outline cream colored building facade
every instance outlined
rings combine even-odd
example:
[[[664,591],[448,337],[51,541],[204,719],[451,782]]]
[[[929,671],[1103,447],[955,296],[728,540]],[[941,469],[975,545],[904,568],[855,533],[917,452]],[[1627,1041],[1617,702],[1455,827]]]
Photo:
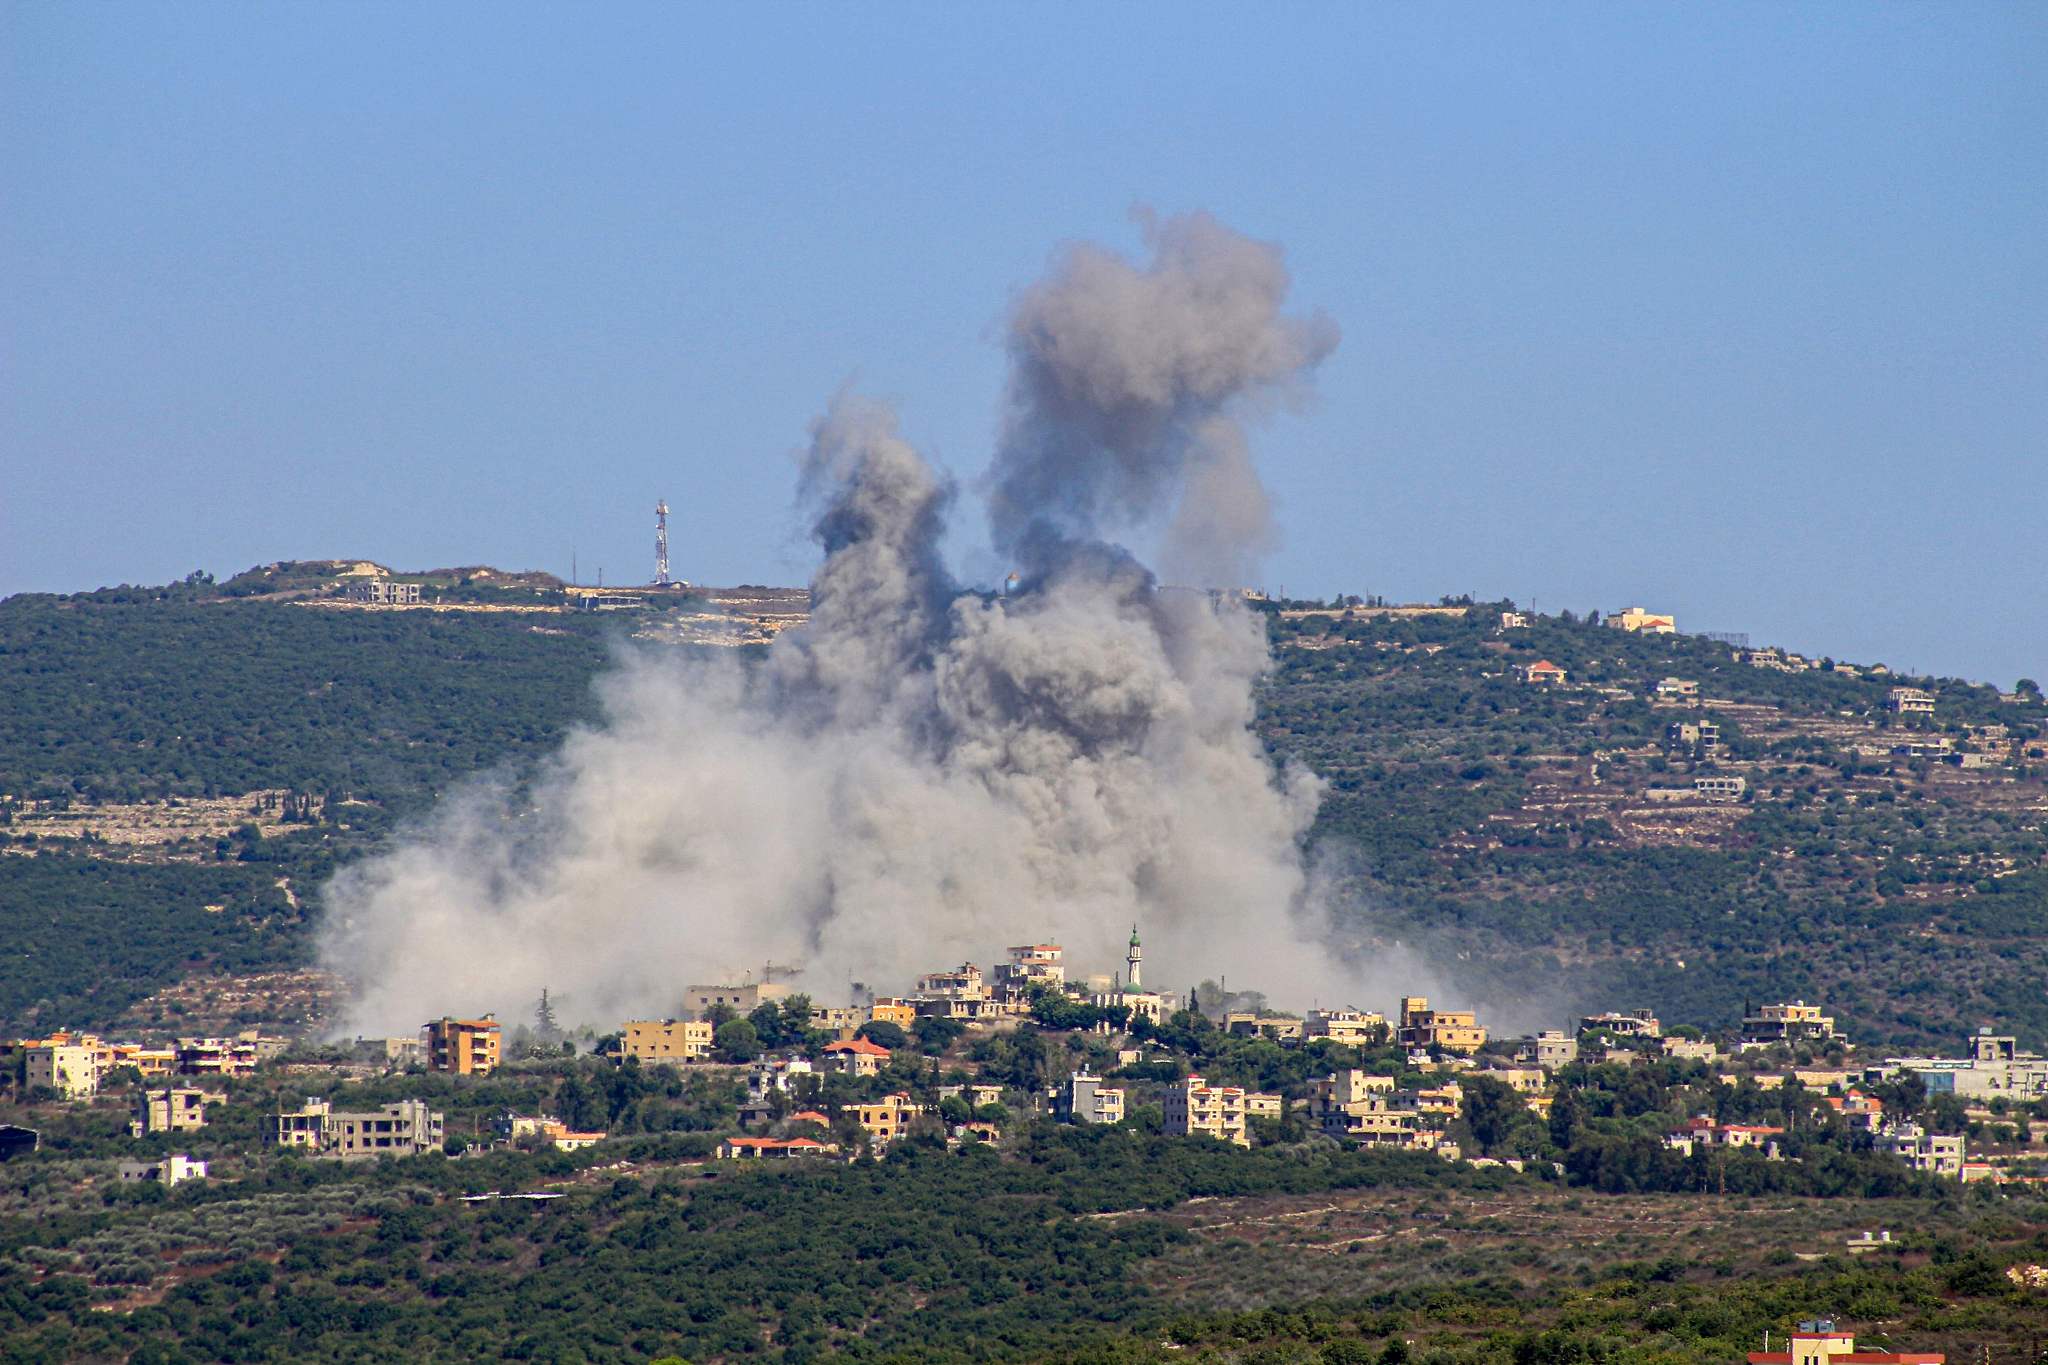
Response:
[[[1164,1130],[1169,1136],[1204,1135],[1243,1147],[1249,1147],[1245,1091],[1240,1087],[1211,1086],[1200,1076],[1190,1075],[1177,1087],[1167,1090],[1164,1097]]]
[[[621,1052],[624,1057],[636,1058],[644,1064],[702,1061],[710,1056],[714,1043],[714,1026],[707,1020],[633,1020],[625,1022],[621,1040]]]

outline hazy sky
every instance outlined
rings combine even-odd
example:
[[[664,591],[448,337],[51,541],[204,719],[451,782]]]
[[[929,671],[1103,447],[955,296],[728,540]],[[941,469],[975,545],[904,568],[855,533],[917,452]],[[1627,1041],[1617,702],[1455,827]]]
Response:
[[[813,559],[790,510],[793,452],[831,392],[848,381],[901,405],[908,434],[968,481],[983,467],[1001,406],[1003,311],[1063,239],[1138,246],[1130,208],[1201,209],[1287,248],[1299,305],[1324,308],[1345,331],[1312,406],[1267,425],[1259,444],[1285,533],[1265,583],[1300,594],[1511,595],[1546,609],[1651,605],[1693,627],[2001,682],[2048,668],[2048,6],[2019,5],[1199,6],[163,6],[7,4],[0,25],[0,592],[156,581],[283,558],[366,556],[407,568],[478,562],[645,579],[655,498],[673,505],[676,571],[699,582],[801,581]],[[995,569],[970,523],[957,554],[969,573]]]

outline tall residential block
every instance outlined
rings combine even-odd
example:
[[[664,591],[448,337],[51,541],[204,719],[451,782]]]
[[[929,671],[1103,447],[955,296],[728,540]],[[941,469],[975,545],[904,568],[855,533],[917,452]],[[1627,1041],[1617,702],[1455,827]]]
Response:
[[[470,1020],[445,1017],[422,1026],[422,1040],[429,1070],[460,1075],[487,1075],[499,1066],[501,1058],[500,1027],[492,1014],[486,1014],[482,1019]]]

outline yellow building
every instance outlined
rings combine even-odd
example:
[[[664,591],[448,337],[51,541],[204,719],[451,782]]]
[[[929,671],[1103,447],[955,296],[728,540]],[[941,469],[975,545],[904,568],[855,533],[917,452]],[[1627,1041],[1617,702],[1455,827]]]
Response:
[[[1822,1014],[1822,1006],[1794,1002],[1762,1005],[1754,1014],[1746,1015],[1743,1021],[1743,1036],[1750,1041],[1794,1041],[1804,1039],[1827,1041],[1842,1037],[1833,1017]]]
[[[876,1022],[887,1022],[906,1030],[912,1028],[917,1018],[917,1008],[913,1002],[897,997],[877,997],[869,1009],[869,1017]]]
[[[699,1061],[709,1057],[714,1043],[714,1027],[708,1020],[629,1020],[624,1024],[621,1045],[622,1055],[648,1063]]]
[[[873,1103],[848,1106],[847,1112],[851,1112],[861,1129],[878,1142],[892,1141],[906,1130],[911,1120],[924,1113],[924,1107],[911,1102],[907,1093],[898,1092]]]
[[[1395,1078],[1348,1068],[1311,1083],[1309,1116],[1326,1135],[1361,1145],[1402,1149],[1429,1149],[1443,1137],[1438,1123],[1417,1105],[1414,1094],[1397,1094]]]
[[[468,1020],[445,1017],[422,1026],[422,1038],[429,1070],[459,1075],[486,1075],[498,1068],[501,1056],[500,1027],[492,1014],[486,1014],[482,1019]]]
[[[1417,1049],[1439,1048],[1443,1050],[1467,1054],[1477,1052],[1487,1040],[1487,1031],[1476,1023],[1476,1012],[1432,1010],[1426,997],[1402,997],[1397,1041],[1405,1047]]]
[[[1243,1147],[1250,1146],[1246,1120],[1246,1093],[1241,1087],[1212,1087],[1200,1076],[1190,1075],[1176,1088],[1167,1090],[1164,1099],[1164,1131],[1169,1135],[1205,1135]]]
[[[1631,606],[1624,611],[1609,615],[1606,619],[1607,626],[1629,632],[1644,632],[1660,634],[1675,634],[1675,617],[1667,614],[1652,613],[1639,606]]]

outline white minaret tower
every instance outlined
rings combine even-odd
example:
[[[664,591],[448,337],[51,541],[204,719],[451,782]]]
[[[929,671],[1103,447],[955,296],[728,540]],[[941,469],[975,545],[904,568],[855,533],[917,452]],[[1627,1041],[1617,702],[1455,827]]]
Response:
[[[1137,992],[1141,987],[1141,948],[1137,928],[1134,923],[1129,944],[1127,958],[1127,989]]]
[[[667,520],[669,511],[665,500],[659,500],[656,509],[657,526],[655,547],[656,553],[656,569],[654,582],[658,586],[668,586],[671,581],[669,565]]]

